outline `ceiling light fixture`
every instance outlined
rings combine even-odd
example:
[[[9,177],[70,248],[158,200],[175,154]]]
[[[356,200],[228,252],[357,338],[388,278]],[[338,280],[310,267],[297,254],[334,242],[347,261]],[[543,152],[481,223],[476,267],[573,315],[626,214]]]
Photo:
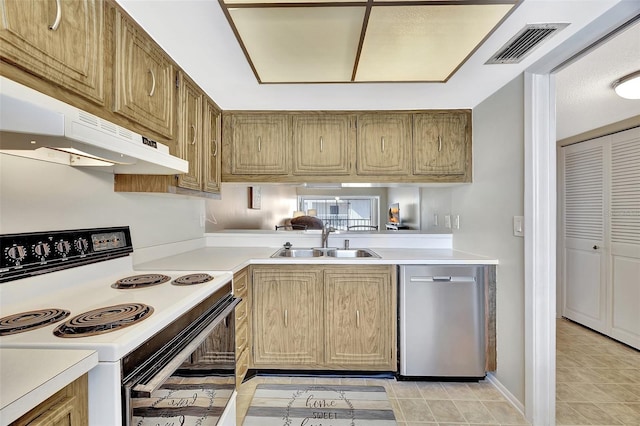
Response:
[[[617,94],[621,97],[627,99],[640,99],[640,71],[636,71],[615,81],[612,86]]]

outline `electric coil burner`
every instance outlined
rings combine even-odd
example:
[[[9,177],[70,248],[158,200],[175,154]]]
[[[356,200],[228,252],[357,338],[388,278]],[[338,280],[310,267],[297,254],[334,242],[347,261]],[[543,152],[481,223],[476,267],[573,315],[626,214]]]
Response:
[[[80,314],[74,317],[57,327],[53,332],[55,336],[68,338],[77,337],[86,337],[106,333],[127,327],[145,319],[153,313],[153,307],[139,303],[132,303],[130,304],[123,304],[100,308]]]
[[[24,332],[42,327],[59,321],[69,316],[70,312],[66,310],[55,308],[46,309],[24,312],[0,318],[0,336],[15,334]]]
[[[112,287],[118,289],[128,289],[148,287],[161,284],[171,280],[171,277],[161,274],[141,274],[120,279],[113,284]]]
[[[208,274],[204,273],[196,273],[192,274],[186,275],[175,279],[171,284],[184,286],[189,285],[203,284],[210,281],[214,279],[214,277]]]

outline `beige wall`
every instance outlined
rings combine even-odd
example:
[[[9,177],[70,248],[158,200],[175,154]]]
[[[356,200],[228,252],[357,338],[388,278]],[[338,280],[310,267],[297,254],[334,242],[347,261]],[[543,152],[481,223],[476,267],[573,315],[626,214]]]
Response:
[[[35,160],[0,154],[0,233],[16,233],[130,225],[134,249],[202,237],[204,228],[199,225],[204,212],[204,204],[202,200],[172,195],[156,195],[125,193],[115,193],[113,189],[114,174],[82,168],[77,168]]]
[[[462,213],[461,228],[453,232],[453,245],[455,249],[483,254],[500,260],[497,269],[497,378],[523,405],[525,400],[524,331],[524,239],[512,235],[512,217],[523,215],[524,207],[524,102],[523,89],[524,79],[520,76],[477,106],[473,112],[473,151],[474,171],[473,184],[452,188],[452,211]]]

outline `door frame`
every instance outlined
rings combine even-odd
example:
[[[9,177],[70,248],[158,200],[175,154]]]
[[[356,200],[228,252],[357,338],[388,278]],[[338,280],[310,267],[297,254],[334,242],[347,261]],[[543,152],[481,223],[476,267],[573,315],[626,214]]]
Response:
[[[525,106],[524,121],[525,167],[524,209],[525,217],[525,331],[525,416],[532,425],[555,425],[555,332],[556,310],[556,219],[557,215],[556,194],[556,150],[555,73],[587,52],[593,45],[640,13],[640,3],[631,1],[620,1],[599,17],[579,31],[528,69],[524,74],[525,79],[524,96]]]

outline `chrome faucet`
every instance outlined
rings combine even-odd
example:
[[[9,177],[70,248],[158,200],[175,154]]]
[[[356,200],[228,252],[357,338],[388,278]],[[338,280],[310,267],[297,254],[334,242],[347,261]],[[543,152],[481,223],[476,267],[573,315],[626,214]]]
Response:
[[[321,239],[322,244],[322,248],[327,248],[328,246],[328,238],[330,233],[337,231],[332,227],[328,225],[325,225],[322,229],[322,241]]]

